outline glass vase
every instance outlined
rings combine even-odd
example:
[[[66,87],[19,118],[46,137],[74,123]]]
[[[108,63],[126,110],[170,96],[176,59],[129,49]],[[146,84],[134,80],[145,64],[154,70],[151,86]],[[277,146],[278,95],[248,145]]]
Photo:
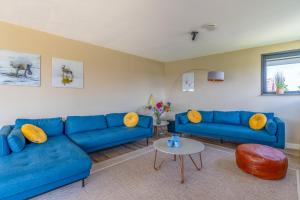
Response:
[[[160,115],[156,115],[156,124],[159,125],[161,124],[161,116]]]

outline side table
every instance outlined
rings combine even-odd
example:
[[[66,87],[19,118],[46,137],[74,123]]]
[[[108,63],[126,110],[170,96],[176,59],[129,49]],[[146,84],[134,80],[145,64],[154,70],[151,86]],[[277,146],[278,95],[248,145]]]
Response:
[[[153,124],[154,130],[154,136],[159,137],[161,135],[163,135],[167,133],[167,131],[169,123],[168,121],[161,121],[160,125],[159,123],[158,125],[155,121]]]

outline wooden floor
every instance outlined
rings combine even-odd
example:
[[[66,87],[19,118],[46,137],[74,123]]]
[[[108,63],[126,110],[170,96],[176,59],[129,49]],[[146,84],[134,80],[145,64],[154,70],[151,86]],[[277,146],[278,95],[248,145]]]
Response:
[[[136,142],[129,143],[111,148],[106,149],[91,153],[90,156],[94,163],[98,163],[109,159],[118,156],[137,150],[143,148],[147,146],[146,139],[142,140],[140,140]],[[204,142],[234,149],[236,148],[237,144],[226,142],[221,143],[220,140],[213,140],[202,138],[196,136],[184,135],[184,137],[192,138],[193,139]],[[298,151],[286,149],[285,152],[288,156],[290,162],[291,160],[292,164],[292,165],[296,165],[297,169],[299,167],[300,169],[300,151]],[[150,145],[156,140],[162,137],[167,137],[171,135],[169,134],[159,137],[155,137],[149,138],[149,145]]]

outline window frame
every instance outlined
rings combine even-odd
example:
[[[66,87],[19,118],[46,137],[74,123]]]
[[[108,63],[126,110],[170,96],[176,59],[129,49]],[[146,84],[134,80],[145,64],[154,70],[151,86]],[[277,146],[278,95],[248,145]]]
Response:
[[[261,54],[261,95],[276,95],[276,92],[267,92],[267,80],[266,63],[267,59],[272,58],[289,57],[293,56],[298,55],[300,56],[300,49],[295,49],[293,50],[284,51],[269,53]],[[300,95],[300,91],[287,91],[282,95]]]

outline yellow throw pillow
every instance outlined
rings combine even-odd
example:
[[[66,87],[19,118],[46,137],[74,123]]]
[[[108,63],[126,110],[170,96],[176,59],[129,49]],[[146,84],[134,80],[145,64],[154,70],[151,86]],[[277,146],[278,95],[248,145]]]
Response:
[[[264,128],[267,122],[267,118],[264,114],[260,113],[259,113],[252,115],[252,116],[249,120],[249,124],[250,128],[256,130],[260,130]]]
[[[21,128],[21,130],[25,138],[26,138],[30,141],[36,143],[43,143],[47,141],[47,136],[44,131],[40,128],[31,124],[24,124]]]
[[[191,110],[189,111],[188,111],[187,115],[190,122],[194,123],[198,123],[201,122],[202,118],[201,114],[197,111],[195,110]]]
[[[134,127],[138,124],[139,118],[137,113],[134,112],[131,112],[127,113],[124,117],[123,121],[125,125],[125,126],[130,127]]]

